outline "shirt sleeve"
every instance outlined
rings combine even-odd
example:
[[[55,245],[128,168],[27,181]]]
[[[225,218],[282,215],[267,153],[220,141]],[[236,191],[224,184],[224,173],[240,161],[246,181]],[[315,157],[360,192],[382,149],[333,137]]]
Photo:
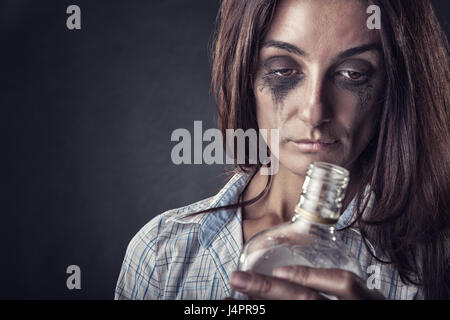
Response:
[[[158,299],[160,293],[158,273],[156,262],[157,244],[158,233],[161,225],[161,218],[158,216],[153,219],[138,232],[132,239],[128,245],[116,286],[114,300],[149,300]]]

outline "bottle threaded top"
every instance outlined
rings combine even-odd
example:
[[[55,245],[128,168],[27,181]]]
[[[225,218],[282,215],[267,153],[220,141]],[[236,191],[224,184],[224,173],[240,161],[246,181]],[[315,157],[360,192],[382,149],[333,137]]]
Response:
[[[329,224],[333,224],[338,220],[340,213],[345,192],[349,182],[349,171],[339,166],[330,163],[322,162],[313,162],[308,167],[299,202],[296,208],[296,213],[316,222]]]

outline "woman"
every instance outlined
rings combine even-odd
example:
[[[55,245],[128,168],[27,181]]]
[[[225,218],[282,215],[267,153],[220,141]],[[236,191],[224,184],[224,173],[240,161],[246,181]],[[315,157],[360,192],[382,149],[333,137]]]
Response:
[[[341,299],[424,299],[450,298],[448,250],[450,180],[449,85],[448,44],[428,0],[409,2],[398,0],[363,1],[333,0],[224,0],[221,6],[214,58],[213,89],[217,100],[221,129],[279,129],[278,173],[268,177],[261,174],[262,164],[239,165],[234,175],[217,195],[188,206],[168,211],[150,221],[130,242],[116,288],[116,299],[220,299],[228,297],[232,288],[256,298],[281,299],[321,299],[319,292],[334,295]],[[370,289],[365,280],[342,270],[299,267],[278,270],[272,277],[251,273],[235,272],[242,244],[257,232],[291,219],[299,196],[307,166],[314,161],[330,162],[347,168],[352,176],[344,201],[344,211],[338,222],[339,234],[359,260],[364,271],[373,266],[378,267],[379,287]],[[381,29],[369,29],[367,9],[370,4],[380,7]]]

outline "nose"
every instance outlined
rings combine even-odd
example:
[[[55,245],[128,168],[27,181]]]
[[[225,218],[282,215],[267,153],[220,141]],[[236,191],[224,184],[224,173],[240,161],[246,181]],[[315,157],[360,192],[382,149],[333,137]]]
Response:
[[[330,107],[329,98],[330,94],[327,89],[327,82],[326,75],[322,75],[318,72],[311,76],[306,80],[305,91],[303,92],[301,101],[298,112],[299,119],[306,125],[311,128],[319,127],[325,123],[330,121],[332,116],[332,111]]]

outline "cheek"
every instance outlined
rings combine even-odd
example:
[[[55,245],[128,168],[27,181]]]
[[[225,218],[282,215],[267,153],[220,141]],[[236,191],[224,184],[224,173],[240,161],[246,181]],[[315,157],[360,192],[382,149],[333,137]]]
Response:
[[[258,127],[260,129],[280,129],[282,120],[282,110],[278,104],[274,103],[273,98],[271,94],[267,94],[266,90],[261,91],[255,89],[254,92],[255,93],[256,111]]]
[[[353,157],[357,157],[362,152],[369,142],[375,132],[378,119],[379,111],[381,106],[377,102],[378,95],[375,94],[373,85],[368,84],[354,91],[337,89],[334,95],[335,100],[336,120],[342,127],[344,135],[342,143],[346,144],[349,151]]]
[[[375,88],[376,86],[372,83],[368,83],[362,86],[354,87],[349,86],[345,87],[341,86],[336,86],[333,88],[332,99],[337,119],[349,130],[354,131],[363,122],[368,118],[370,118],[375,121],[377,113],[379,107],[377,103],[380,92],[376,92]]]
[[[299,103],[305,95],[301,87],[287,90],[283,93],[282,99],[273,92],[273,90],[267,87],[262,87],[258,84],[254,89],[254,93],[256,105],[257,120],[259,128],[274,129],[276,128],[280,130],[280,137],[286,132],[292,131],[292,125],[299,125],[292,120],[298,112]]]
[[[282,104],[277,103],[274,99],[272,93],[268,90],[254,90],[255,99],[256,105],[256,114],[258,129],[278,129],[278,134],[280,139],[281,139],[286,129],[287,116],[286,114],[286,106]],[[272,141],[269,137],[269,139],[264,139],[269,148],[272,149]],[[279,141],[278,150],[280,150],[280,157],[283,149],[281,140]]]

